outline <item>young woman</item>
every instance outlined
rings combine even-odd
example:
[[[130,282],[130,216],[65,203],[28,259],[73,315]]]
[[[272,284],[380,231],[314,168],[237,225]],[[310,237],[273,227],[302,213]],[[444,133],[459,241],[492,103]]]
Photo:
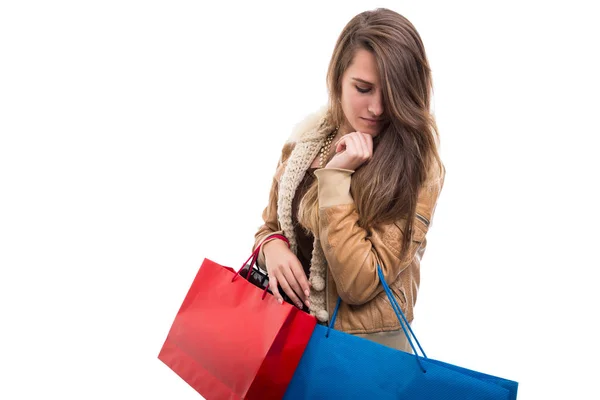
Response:
[[[339,297],[342,301],[334,328],[405,351],[411,351],[400,325],[378,278],[377,265],[381,266],[385,277],[409,321],[413,320],[413,312],[420,280],[419,264],[426,245],[426,236],[443,183],[445,171],[437,150],[438,135],[434,118],[430,113],[431,75],[423,44],[415,28],[406,18],[386,8],[360,13],[346,25],[338,39],[330,62],[327,77],[329,105],[302,123],[284,146],[273,181],[268,204],[263,213],[264,225],[256,232],[254,248],[262,243],[258,265],[268,272],[270,289],[282,303],[282,291],[299,307],[313,314],[320,323],[327,324]],[[273,234],[283,234],[289,241],[289,246],[283,241],[273,238]]]

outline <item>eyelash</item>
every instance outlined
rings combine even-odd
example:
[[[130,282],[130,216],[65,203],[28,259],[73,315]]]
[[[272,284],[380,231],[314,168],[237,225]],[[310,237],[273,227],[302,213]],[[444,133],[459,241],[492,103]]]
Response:
[[[355,87],[359,93],[367,93],[372,89],[370,88],[365,89],[355,85]]]

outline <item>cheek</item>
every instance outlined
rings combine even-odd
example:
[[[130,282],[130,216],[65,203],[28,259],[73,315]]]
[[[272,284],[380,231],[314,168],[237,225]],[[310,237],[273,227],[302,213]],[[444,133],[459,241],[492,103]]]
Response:
[[[354,119],[358,117],[361,113],[365,103],[364,98],[357,93],[351,93],[346,95],[343,101],[343,105],[347,118]]]

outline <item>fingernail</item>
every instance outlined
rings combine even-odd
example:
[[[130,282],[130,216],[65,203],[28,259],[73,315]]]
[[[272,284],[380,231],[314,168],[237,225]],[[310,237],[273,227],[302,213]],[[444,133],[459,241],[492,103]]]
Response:
[[[283,302],[282,298],[279,298],[278,300],[279,304],[282,304]]]
[[[310,303],[309,300],[306,300],[306,306],[309,307],[310,307]]]
[[[305,290],[304,292],[307,297],[311,295],[310,294],[309,290]]]
[[[303,308],[302,303],[297,303],[297,307],[301,309]]]

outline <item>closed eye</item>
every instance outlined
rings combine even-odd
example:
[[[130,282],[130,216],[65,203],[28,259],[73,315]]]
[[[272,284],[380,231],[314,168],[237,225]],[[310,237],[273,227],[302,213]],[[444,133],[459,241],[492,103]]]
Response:
[[[370,88],[364,88],[357,85],[355,85],[356,88],[358,92],[363,93],[367,93],[372,89]]]

